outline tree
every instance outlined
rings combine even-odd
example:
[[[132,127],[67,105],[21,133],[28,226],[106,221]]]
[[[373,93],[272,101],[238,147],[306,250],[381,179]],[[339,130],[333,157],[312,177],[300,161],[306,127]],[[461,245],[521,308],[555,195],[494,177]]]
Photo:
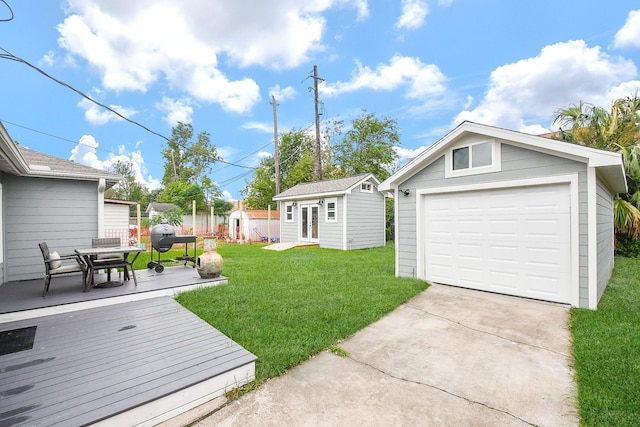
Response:
[[[614,200],[614,225],[617,233],[636,239],[640,234],[640,99],[637,94],[613,101],[610,111],[594,105],[580,101],[578,104],[556,110],[554,114],[554,123],[560,126],[557,139],[595,148],[621,152],[627,177],[628,193],[621,195],[617,195]],[[565,130],[562,126],[570,128]]]
[[[165,186],[164,190],[159,195],[157,201],[161,202],[174,204],[180,207],[183,213],[188,214],[192,212],[192,201],[196,200],[196,210],[206,210],[207,206],[204,192],[198,184],[192,184],[182,181],[174,181]]]
[[[215,147],[210,140],[210,135],[206,132],[202,132],[197,135],[197,139],[193,141],[193,126],[189,123],[179,122],[172,130],[172,135],[170,139],[167,143],[167,147],[161,151],[165,161],[164,173],[162,182],[165,186],[170,183],[176,181],[181,181],[193,184],[199,183],[206,174],[211,171],[211,167],[216,161],[220,160]]]
[[[254,173],[252,181],[245,187],[244,194],[245,192],[244,203],[248,209],[267,209],[270,205],[274,210],[277,204],[272,200],[275,195],[275,163],[273,157],[269,157],[262,160]]]
[[[364,112],[351,121],[351,127],[342,138],[331,146],[331,150],[336,170],[343,176],[355,175],[365,173],[372,173],[382,181],[391,175],[391,170],[399,156],[393,146],[399,146],[400,142],[398,126],[396,120],[386,117],[377,117],[372,113]],[[337,122],[337,127],[339,130],[341,122]]]
[[[105,198],[133,201],[139,203],[142,209],[145,209],[149,202],[149,190],[142,184],[136,181],[132,163],[121,161],[117,161],[111,166],[110,171],[123,177],[123,179],[118,183],[105,191]],[[135,207],[133,205],[131,209],[132,211]]]

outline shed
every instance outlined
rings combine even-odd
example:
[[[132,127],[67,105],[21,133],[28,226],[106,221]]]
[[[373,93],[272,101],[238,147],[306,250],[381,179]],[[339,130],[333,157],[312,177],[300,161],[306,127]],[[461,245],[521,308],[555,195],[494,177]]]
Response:
[[[242,233],[245,239],[253,241],[265,241],[269,237],[279,239],[280,235],[280,215],[278,210],[233,210],[229,216],[229,237],[233,239],[240,239],[240,223],[242,222]],[[240,220],[242,213],[242,221]]]
[[[109,199],[104,199],[104,232],[102,237],[120,238],[121,244],[125,246],[129,244],[130,236],[130,207],[138,204],[136,202],[123,200]]]
[[[272,200],[281,202],[282,214],[280,220],[281,242],[305,242],[318,243],[319,247],[346,250],[385,246],[385,196],[378,191],[379,181],[373,174],[369,173],[344,178],[299,184],[275,196]]]
[[[613,199],[615,194],[626,191],[626,180],[621,154],[470,122],[464,122],[382,183],[379,190],[395,192],[396,275],[480,290],[569,304],[573,306],[595,309],[610,277],[614,261]]]
[[[92,238],[99,237],[104,230],[104,191],[118,182],[122,178],[117,175],[25,148],[16,144],[0,122],[0,282],[43,278],[44,266],[41,252],[38,247],[39,242],[47,242],[51,249],[64,253],[72,253],[75,248],[90,247]]]

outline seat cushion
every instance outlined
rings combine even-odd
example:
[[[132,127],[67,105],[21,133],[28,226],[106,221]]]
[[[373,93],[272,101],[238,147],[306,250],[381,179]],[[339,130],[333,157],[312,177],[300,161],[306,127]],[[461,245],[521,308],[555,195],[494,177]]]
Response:
[[[57,269],[62,266],[62,261],[60,260],[60,256],[57,251],[52,251],[54,252],[50,252],[49,256],[50,264],[49,262],[50,269],[54,269],[53,270]]]
[[[81,272],[83,271],[83,267],[81,265],[77,264],[70,264],[66,265],[63,265],[58,268],[50,270],[50,274],[58,274],[74,272]]]

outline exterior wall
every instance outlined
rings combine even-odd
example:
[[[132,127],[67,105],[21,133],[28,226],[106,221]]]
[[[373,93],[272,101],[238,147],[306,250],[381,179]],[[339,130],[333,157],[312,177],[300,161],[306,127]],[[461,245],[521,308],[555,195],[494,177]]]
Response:
[[[326,207],[327,199],[331,199],[334,197],[326,198],[325,200],[325,204],[319,207],[319,246],[323,248],[341,249],[346,249],[344,242],[345,212],[345,196],[336,196],[336,222],[326,222]]]
[[[29,178],[4,175],[3,180],[4,203],[5,281],[35,279],[44,277],[44,263],[37,243],[46,242],[51,250],[64,254],[72,253],[75,248],[90,247],[92,238],[98,237],[98,191],[96,182],[37,178]]]
[[[578,173],[579,239],[579,307],[588,307],[588,214],[587,168],[585,164],[578,162],[517,147],[500,140],[502,168],[500,172],[472,175],[445,179],[445,161],[443,156],[398,186],[410,190],[409,196],[397,195],[396,221],[397,227],[397,275],[405,277],[415,277],[417,269],[416,202],[416,189],[423,189],[502,181],[508,186],[509,181],[574,173]],[[473,142],[487,139],[484,136],[461,138],[461,142]]]
[[[121,245],[127,246],[129,241],[129,205],[116,204],[112,203],[105,203],[104,210],[104,237],[115,238],[120,238]]]
[[[298,232],[299,214],[298,207],[293,207],[293,221],[289,222],[286,221],[286,206],[292,202],[281,202],[280,221],[280,234],[281,242],[294,242],[298,241]]]
[[[602,181],[598,179],[596,185],[596,208],[597,250],[597,295],[599,301],[610,278],[614,265],[614,242],[613,205],[613,197]]]
[[[347,197],[347,247],[344,249],[359,249],[377,247],[385,245],[385,206],[384,195],[374,188],[372,193],[363,192],[358,186]]]

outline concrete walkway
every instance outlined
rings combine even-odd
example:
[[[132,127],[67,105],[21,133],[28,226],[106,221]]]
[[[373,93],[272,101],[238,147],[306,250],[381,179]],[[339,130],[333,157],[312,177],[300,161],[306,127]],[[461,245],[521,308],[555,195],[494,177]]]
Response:
[[[578,421],[570,353],[570,335],[567,329],[568,306],[559,305],[438,285],[433,286],[379,321],[360,331],[340,345],[350,353],[347,358],[324,352],[295,368],[285,375],[269,381],[259,389],[233,402],[217,401],[218,410],[195,425],[200,426],[354,426],[452,425],[469,426],[578,426]],[[211,409],[202,408],[193,412],[189,421]],[[189,422],[185,418],[170,421],[166,425],[180,425]]]

